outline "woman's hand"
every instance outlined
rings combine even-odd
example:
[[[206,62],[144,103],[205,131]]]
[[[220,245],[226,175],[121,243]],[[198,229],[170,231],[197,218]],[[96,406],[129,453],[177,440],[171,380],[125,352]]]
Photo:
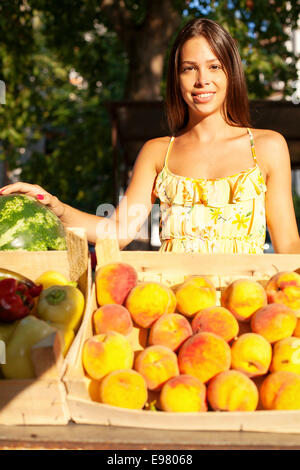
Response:
[[[63,216],[65,209],[65,205],[56,197],[52,195],[39,186],[38,185],[21,182],[10,184],[0,188],[0,195],[6,195],[14,193],[22,193],[33,197],[43,204],[47,206],[60,218]]]

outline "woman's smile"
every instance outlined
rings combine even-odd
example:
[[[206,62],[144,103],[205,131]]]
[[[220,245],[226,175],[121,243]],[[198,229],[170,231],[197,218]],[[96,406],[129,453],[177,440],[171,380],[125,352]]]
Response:
[[[194,103],[198,103],[200,104],[207,103],[211,101],[215,95],[215,92],[195,92],[193,93],[192,94]]]

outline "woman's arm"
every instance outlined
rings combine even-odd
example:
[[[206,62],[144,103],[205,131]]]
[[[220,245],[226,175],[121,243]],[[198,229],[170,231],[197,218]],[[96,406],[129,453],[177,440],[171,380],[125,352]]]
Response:
[[[266,212],[267,224],[274,250],[277,253],[300,253],[300,241],[292,198],[291,173],[291,167],[289,151],[286,141],[282,135],[273,131],[262,131],[261,135],[257,140],[257,147],[258,155],[261,155],[267,174]]]
[[[65,226],[80,227],[84,227],[87,232],[88,242],[95,243],[97,238],[112,236],[116,236],[119,241],[120,248],[123,248],[132,241],[151,210],[152,205],[155,199],[152,193],[157,172],[156,171],[157,151],[161,150],[162,144],[161,139],[155,139],[144,144],[137,158],[134,166],[131,180],[124,196],[118,207],[109,218],[105,217],[101,217],[78,210],[60,201],[57,197],[52,195],[37,185],[21,182],[14,183],[0,188],[0,193],[4,195],[16,192],[24,193],[34,197],[42,195],[43,199],[38,198],[40,202],[50,207],[53,211],[60,219]],[[103,205],[104,210],[107,205]]]

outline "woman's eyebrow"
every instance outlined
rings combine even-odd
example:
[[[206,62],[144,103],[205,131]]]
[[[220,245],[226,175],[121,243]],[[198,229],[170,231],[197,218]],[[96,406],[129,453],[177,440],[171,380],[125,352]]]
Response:
[[[184,60],[180,62],[182,63],[180,64],[188,63],[193,64],[197,64],[197,62],[196,61],[188,60]],[[218,58],[214,58],[216,59],[212,59],[206,60],[206,63],[219,62],[220,62]]]

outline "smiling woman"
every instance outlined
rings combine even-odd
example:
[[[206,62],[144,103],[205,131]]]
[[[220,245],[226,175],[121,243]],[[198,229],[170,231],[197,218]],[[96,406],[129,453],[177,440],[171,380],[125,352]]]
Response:
[[[79,211],[64,203],[38,186],[20,182],[2,188],[1,193],[6,194],[19,191],[37,197],[42,196],[41,203],[49,206],[66,226],[81,226],[86,229],[89,241],[93,244],[98,238],[117,237],[121,248],[127,246],[139,231],[157,198],[160,200],[161,218],[161,251],[213,253],[263,253],[267,225],[275,253],[300,253],[300,240],[292,201],[290,157],[285,139],[276,131],[251,128],[247,92],[243,69],[236,42],[222,26],[211,20],[202,18],[189,21],[176,38],[170,54],[167,80],[166,109],[171,135],[150,140],[143,145],[134,166],[130,183],[120,204],[108,219]]]

